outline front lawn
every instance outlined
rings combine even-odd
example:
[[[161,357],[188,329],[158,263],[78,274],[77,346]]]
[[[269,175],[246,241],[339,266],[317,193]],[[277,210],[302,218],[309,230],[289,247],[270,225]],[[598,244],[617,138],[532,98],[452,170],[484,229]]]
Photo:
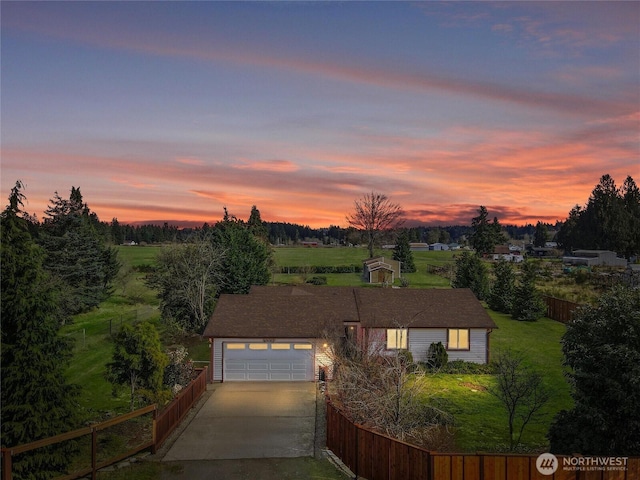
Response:
[[[499,327],[491,333],[491,355],[495,356],[502,350],[509,348],[524,353],[527,363],[543,376],[545,385],[551,394],[551,398],[545,407],[543,418],[540,423],[528,425],[522,438],[523,450],[534,451],[543,451],[547,449],[546,433],[555,414],[562,409],[571,408],[572,402],[569,392],[569,386],[564,375],[560,339],[565,330],[565,326],[558,322],[545,318],[535,322],[519,322],[511,319],[510,316],[489,311],[491,316]],[[508,425],[504,407],[485,390],[496,381],[493,375],[477,375],[437,374],[427,376],[425,380],[428,396],[438,399],[445,410],[454,415],[456,425],[455,430],[457,450],[463,452],[490,451],[506,451],[508,444]]]

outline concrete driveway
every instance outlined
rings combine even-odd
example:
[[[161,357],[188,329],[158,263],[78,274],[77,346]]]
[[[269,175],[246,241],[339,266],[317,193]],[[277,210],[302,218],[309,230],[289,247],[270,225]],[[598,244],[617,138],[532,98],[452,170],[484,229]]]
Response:
[[[214,385],[213,392],[164,456],[161,461],[211,460],[228,459],[300,457],[314,455],[316,407],[316,385],[312,382],[231,382]]]

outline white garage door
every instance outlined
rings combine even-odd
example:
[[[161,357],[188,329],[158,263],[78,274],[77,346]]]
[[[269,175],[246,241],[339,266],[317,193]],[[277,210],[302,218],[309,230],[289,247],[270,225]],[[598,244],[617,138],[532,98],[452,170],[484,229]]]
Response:
[[[304,342],[293,342],[289,343],[279,342],[270,343],[246,342],[225,342],[223,352],[223,381],[314,381],[314,359],[313,344]]]

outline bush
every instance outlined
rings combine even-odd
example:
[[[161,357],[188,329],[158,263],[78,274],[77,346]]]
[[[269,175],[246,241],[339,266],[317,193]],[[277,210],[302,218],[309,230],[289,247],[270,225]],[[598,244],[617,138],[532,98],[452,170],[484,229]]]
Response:
[[[325,276],[315,276],[306,281],[306,283],[316,285],[327,285],[327,277]]]
[[[401,363],[407,370],[412,371],[415,367],[415,365],[412,353],[408,350],[399,350],[398,352],[398,356]]]
[[[441,373],[454,374],[495,374],[495,366],[492,364],[482,364],[460,360],[457,360],[446,363],[441,370]]]
[[[431,343],[428,349],[426,359],[426,363],[428,368],[433,369],[440,369],[448,363],[448,354],[442,342],[438,342],[436,343]]]

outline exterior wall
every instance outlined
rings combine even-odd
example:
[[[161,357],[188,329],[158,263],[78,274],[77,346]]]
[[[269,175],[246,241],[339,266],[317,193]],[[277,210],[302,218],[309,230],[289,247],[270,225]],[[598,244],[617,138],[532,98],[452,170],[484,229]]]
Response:
[[[431,343],[441,342],[446,348],[447,342],[447,328],[432,328],[426,329],[408,328],[408,348],[412,355],[415,362],[421,362],[426,360],[426,354]],[[447,350],[449,361],[460,360],[482,364],[486,363],[487,333],[486,329],[470,329],[470,350]],[[385,347],[386,337],[386,329],[369,329],[369,342],[372,346],[372,351],[377,347]]]
[[[224,342],[254,342],[259,343],[264,340],[261,338],[215,338],[212,343],[213,347],[211,354],[211,381],[223,381],[223,360],[222,355]],[[295,342],[308,342],[314,345],[314,371],[315,379],[318,380],[319,371],[319,367],[331,367],[331,362],[330,357],[323,346],[324,342],[320,340],[308,338],[276,338],[273,342],[282,342],[286,343]],[[327,373],[331,374],[331,368],[327,368]]]

